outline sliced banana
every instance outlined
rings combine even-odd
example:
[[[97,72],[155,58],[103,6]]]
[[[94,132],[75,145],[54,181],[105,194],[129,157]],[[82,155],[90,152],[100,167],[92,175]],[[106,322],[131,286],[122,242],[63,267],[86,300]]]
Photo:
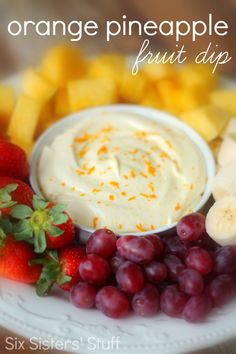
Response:
[[[234,161],[236,161],[236,131],[226,134],[218,153],[218,156],[217,160],[218,160],[219,167],[223,167],[230,163]]]
[[[236,117],[233,118],[232,117],[222,135],[223,141],[218,154],[217,161],[220,168],[235,160],[236,160]]]
[[[210,209],[206,217],[206,230],[210,237],[222,246],[227,245],[232,245],[236,244],[236,197],[231,196],[221,199],[215,203]]]
[[[236,117],[232,117],[234,118],[231,118],[229,122],[221,135],[222,138],[224,138],[228,135],[232,133],[236,133]]]
[[[213,196],[216,201],[223,198],[227,196],[235,196],[236,198],[236,161],[233,161],[233,162],[220,169],[216,175],[213,183],[212,192]]]

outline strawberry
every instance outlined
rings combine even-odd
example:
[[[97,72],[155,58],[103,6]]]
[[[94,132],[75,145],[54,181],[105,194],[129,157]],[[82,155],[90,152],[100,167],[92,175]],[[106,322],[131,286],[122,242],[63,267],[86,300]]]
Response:
[[[47,202],[34,194],[32,201],[32,208],[23,204],[19,204],[12,207],[11,212],[12,217],[19,220],[14,226],[13,233],[17,240],[24,240],[34,244],[34,251],[37,253],[42,253],[47,249],[58,249],[70,244],[75,240],[75,227],[70,217],[64,210],[64,206]]]
[[[32,260],[35,259],[35,255],[33,251],[32,246],[27,243],[23,241],[16,241],[12,235],[4,232],[9,229],[11,225],[8,219],[3,219],[1,216],[0,223],[1,224],[0,231],[0,276],[8,279],[25,283],[36,283],[39,278],[41,270],[41,265],[36,265],[32,266],[28,263]]]
[[[10,208],[14,205],[18,203],[23,204],[25,204],[29,206],[32,206],[32,199],[34,194],[31,188],[25,183],[20,180],[9,177],[0,177],[0,212],[2,212],[2,214],[8,214],[8,216],[10,212]]]
[[[81,278],[79,271],[79,266],[82,259],[86,256],[85,249],[79,246],[69,246],[59,251],[59,255],[56,251],[49,251],[46,257],[42,259],[38,259],[32,262],[35,264],[43,264],[42,272],[36,286],[36,291],[39,296],[42,296],[48,293],[53,284],[55,283],[61,288],[66,291],[69,291]]]
[[[1,139],[0,140],[0,176],[7,176],[17,178],[21,180],[26,180],[29,174],[29,168],[26,155],[24,151],[18,146],[8,141]]]

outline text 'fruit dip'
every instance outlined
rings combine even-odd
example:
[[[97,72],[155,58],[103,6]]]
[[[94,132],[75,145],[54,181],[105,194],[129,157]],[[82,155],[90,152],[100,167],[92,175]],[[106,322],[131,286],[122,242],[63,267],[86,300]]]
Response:
[[[94,113],[80,120],[73,126],[54,138],[51,144],[43,148],[39,161],[38,170],[38,178],[41,190],[44,196],[51,201],[64,204],[75,222],[86,228],[94,228],[107,227],[118,233],[137,232],[152,230],[174,223],[185,214],[190,213],[200,200],[206,184],[206,166],[202,155],[198,149],[185,133],[170,126],[143,117],[138,114],[111,112]]]

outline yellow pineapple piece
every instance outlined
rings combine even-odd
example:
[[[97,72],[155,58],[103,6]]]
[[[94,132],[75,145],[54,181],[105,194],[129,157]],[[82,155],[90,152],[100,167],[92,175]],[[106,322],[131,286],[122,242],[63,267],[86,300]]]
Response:
[[[125,58],[124,56],[119,54],[112,53],[110,54],[106,54],[99,56],[94,59],[88,62],[87,78],[93,79],[102,78],[108,78],[114,80],[115,84],[119,84],[121,76],[125,70],[126,68]]]
[[[12,87],[2,84],[0,86],[0,128],[4,130],[6,129],[9,122],[9,119],[14,107],[15,101],[15,93]]]
[[[70,112],[69,102],[68,95],[68,90],[65,88],[61,88],[56,94],[53,101],[54,101],[54,105],[55,113],[56,117],[63,117],[69,114]]]
[[[147,80],[145,76],[143,74],[139,73],[136,75],[132,75],[132,73],[128,71],[127,71],[122,75],[121,80],[119,87],[119,95],[122,101],[128,102],[131,103],[138,103],[143,97],[145,93],[145,91],[147,87]]]
[[[49,101],[55,93],[57,89],[56,85],[55,85],[42,76],[40,73],[35,70],[31,69],[28,69],[24,74],[22,78],[22,85],[24,93],[29,96],[36,99],[37,100],[41,103],[43,104]]]
[[[116,87],[113,81],[109,79],[82,79],[80,80],[72,81],[68,83],[68,97],[69,101],[70,111],[73,112],[90,107],[100,105],[111,104],[117,101],[117,94]]]
[[[42,106],[37,100],[22,93],[18,98],[10,120],[8,131],[11,141],[19,145],[26,150],[29,150],[33,143],[34,137],[39,119]]]
[[[231,116],[235,116],[236,114],[236,89],[229,89],[227,90],[222,89],[211,91],[210,98],[211,103],[223,109],[228,112]]]
[[[41,134],[48,128],[56,121],[54,105],[52,101],[49,102],[42,106],[42,109],[41,109],[36,130],[35,135],[34,137],[37,138]]]
[[[142,98],[139,103],[139,104],[150,107],[159,109],[163,109],[163,103],[158,95],[157,90],[151,86],[149,86],[145,92],[144,96]]]
[[[182,114],[181,117],[184,122],[188,124],[194,129],[208,142],[209,142],[218,137],[225,127],[229,119],[229,115],[223,110],[219,108],[212,105],[208,105],[200,108],[196,110]]]
[[[172,106],[176,111],[176,113],[181,113],[190,111],[194,110],[200,106],[202,102],[199,99],[196,94],[189,90],[181,88],[179,88],[172,93],[171,102]]]
[[[175,81],[167,79],[157,82],[156,85],[157,93],[163,103],[163,108],[168,111],[175,114],[179,112],[178,111],[175,104],[175,100],[174,97],[175,97],[178,86]]]
[[[180,85],[194,91],[203,90],[203,95],[204,95],[206,91],[212,90],[216,85],[218,80],[218,78],[216,74],[212,74],[212,67],[209,65],[203,64],[187,63],[189,64],[184,64],[179,67],[178,76],[179,81]]]
[[[60,45],[55,47],[50,50],[43,59],[40,69],[43,75],[50,81],[56,85],[60,87],[64,85],[67,81],[72,79],[77,78],[84,76],[86,68],[85,63],[81,55],[80,51],[76,48],[69,46],[64,45]]]
[[[141,69],[141,71],[147,78],[150,82],[155,82],[164,79],[168,79],[173,78],[176,74],[176,67],[172,64],[167,63],[165,64],[161,63],[157,64],[156,63],[153,63],[149,64],[144,64]]]

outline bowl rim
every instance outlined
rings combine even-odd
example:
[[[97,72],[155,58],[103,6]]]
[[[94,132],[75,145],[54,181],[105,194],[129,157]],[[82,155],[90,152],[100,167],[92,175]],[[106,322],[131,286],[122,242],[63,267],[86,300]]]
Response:
[[[195,130],[173,115],[167,112],[144,106],[129,104],[114,104],[110,105],[103,105],[82,110],[68,115],[58,121],[49,127],[44,133],[40,135],[35,144],[31,153],[29,161],[30,167],[30,175],[29,179],[32,188],[39,196],[44,197],[40,189],[37,177],[37,167],[39,158],[43,147],[51,142],[57,135],[62,133],[64,129],[69,128],[80,119],[84,119],[91,114],[106,112],[123,112],[137,114],[144,118],[171,125],[186,134],[192,142],[198,148],[202,155],[205,163],[207,179],[203,194],[193,210],[193,212],[200,211],[206,204],[212,193],[212,186],[215,173],[215,161],[212,153],[208,145],[205,141]],[[131,232],[119,233],[119,235],[126,235],[130,234],[138,236],[144,236],[150,234],[160,234],[171,230],[176,226],[177,222],[153,230],[142,232]],[[76,224],[76,227],[85,232],[90,233],[94,232],[96,229],[84,227],[82,224]]]

